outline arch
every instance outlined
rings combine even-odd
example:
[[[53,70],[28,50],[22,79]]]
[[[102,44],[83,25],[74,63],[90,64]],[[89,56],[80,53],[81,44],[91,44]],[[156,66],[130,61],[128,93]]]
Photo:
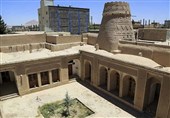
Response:
[[[91,82],[91,66],[90,62],[86,61],[85,64],[85,81],[90,82]]]
[[[111,70],[110,77],[110,84],[109,82],[110,86],[110,92],[111,92],[116,95],[119,96],[119,92],[120,82],[120,74],[117,72],[113,70],[112,72]]]
[[[80,77],[80,72],[81,72],[80,68],[81,70],[80,65],[80,61],[78,59],[74,59],[68,62],[68,73],[69,79],[73,79],[74,78]]]
[[[81,71],[80,60],[78,59],[74,59],[73,62],[72,69],[74,77],[80,77],[81,75]]]
[[[153,116],[153,117],[156,116],[157,107],[159,102],[160,91],[161,87],[161,82],[154,77],[150,77],[152,78],[147,79],[145,90],[144,106],[144,111],[145,111]]]
[[[128,75],[124,77],[123,80],[123,86],[122,97],[127,101],[133,104],[134,104],[134,100],[136,87],[136,82],[134,78],[129,75]]]
[[[108,75],[107,68],[103,66],[101,68],[100,66],[99,79],[99,86],[104,89],[107,90],[107,85],[108,81],[107,83],[108,79]]]

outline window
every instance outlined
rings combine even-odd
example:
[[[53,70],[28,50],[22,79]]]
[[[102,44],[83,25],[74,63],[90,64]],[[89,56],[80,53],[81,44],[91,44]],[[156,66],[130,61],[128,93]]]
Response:
[[[38,79],[37,74],[30,74],[29,76],[28,74],[29,83],[29,87],[32,88],[38,87]]]
[[[42,85],[50,84],[49,83],[49,77],[48,72],[43,72],[39,73],[41,74],[41,79]]]
[[[59,69],[54,69],[56,70],[52,70],[52,81],[55,82],[59,82],[60,80],[59,73]]]

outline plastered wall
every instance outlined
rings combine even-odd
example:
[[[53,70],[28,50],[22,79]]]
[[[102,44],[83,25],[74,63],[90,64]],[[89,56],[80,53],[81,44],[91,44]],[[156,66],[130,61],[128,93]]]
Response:
[[[164,41],[168,40],[170,36],[168,35],[170,31],[170,30],[160,29],[139,29],[138,35],[139,37],[139,39],[143,40],[158,41]]]
[[[126,54],[139,55],[141,53],[143,57],[145,57],[153,60],[159,64],[163,66],[168,67],[170,66],[170,47],[168,46],[158,45],[142,43],[129,42],[125,41],[119,41],[118,49],[122,51],[120,52]],[[89,35],[88,36],[87,44],[91,45],[95,45],[96,44],[97,36],[93,36]]]
[[[24,44],[35,43],[39,43],[46,42],[46,35],[44,34],[27,34],[29,35],[25,34],[27,35],[17,34],[15,35],[1,35],[0,38],[0,46],[6,46],[19,45]]]

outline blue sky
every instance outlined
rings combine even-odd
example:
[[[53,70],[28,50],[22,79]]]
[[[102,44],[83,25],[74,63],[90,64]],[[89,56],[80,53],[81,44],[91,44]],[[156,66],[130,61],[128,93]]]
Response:
[[[40,0],[0,0],[0,13],[7,25],[19,25],[24,24],[28,21],[33,20],[33,19],[38,20],[37,10],[40,6]],[[132,17],[132,19],[137,20],[142,20],[143,18],[147,20],[149,20],[164,23],[164,20],[170,19],[170,0],[121,0],[123,1],[129,2],[131,10],[131,14],[137,17]],[[65,6],[69,6],[70,5],[73,7],[78,7],[89,8],[90,10],[90,16],[93,16],[93,22],[98,23],[100,23],[101,22],[102,14],[104,6],[104,3],[114,1],[116,0],[55,0],[55,5]]]

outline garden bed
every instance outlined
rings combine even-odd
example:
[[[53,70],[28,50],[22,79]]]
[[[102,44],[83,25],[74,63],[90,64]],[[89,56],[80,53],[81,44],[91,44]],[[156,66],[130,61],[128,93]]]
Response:
[[[44,118],[55,118],[53,117],[58,118],[84,118],[92,114],[94,114],[94,112],[87,107],[81,102],[77,99],[76,98],[74,99],[70,99],[69,104],[70,102],[69,109],[69,110],[67,109],[66,105],[65,100],[59,101],[57,101],[53,103],[49,103],[44,105],[40,107],[39,108],[40,113],[42,114]],[[69,111],[69,113],[67,112]]]

